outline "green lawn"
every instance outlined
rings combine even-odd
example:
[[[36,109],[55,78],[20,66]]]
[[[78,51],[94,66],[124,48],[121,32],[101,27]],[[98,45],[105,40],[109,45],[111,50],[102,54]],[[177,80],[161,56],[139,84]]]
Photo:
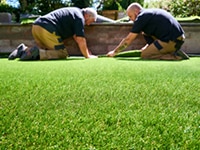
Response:
[[[33,150],[48,150],[52,149],[65,150],[107,150],[111,149],[124,150],[154,149],[169,150],[195,150],[200,149],[200,58],[193,56],[190,60],[178,61],[147,61],[136,58],[112,58],[84,59],[80,57],[72,57],[67,60],[53,61],[32,61],[22,62],[17,60],[13,61],[9,61],[6,59],[0,59],[0,122],[1,130],[0,149]]]

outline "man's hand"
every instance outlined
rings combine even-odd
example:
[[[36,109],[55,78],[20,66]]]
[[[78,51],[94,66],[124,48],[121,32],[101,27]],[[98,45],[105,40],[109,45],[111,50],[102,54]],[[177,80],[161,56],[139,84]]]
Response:
[[[116,54],[115,50],[108,52],[107,55],[109,57],[114,57]]]
[[[130,32],[120,43],[114,50],[107,53],[108,58],[109,57],[113,57],[120,52],[127,48],[130,44],[136,37],[136,36],[139,34]]]
[[[88,49],[85,37],[81,37],[77,36],[74,35],[73,37],[74,39],[77,43],[79,47],[81,52],[85,58],[99,58],[97,56],[93,55],[92,54],[90,50],[88,50]]]
[[[86,58],[98,58],[98,57],[94,55],[90,55]]]

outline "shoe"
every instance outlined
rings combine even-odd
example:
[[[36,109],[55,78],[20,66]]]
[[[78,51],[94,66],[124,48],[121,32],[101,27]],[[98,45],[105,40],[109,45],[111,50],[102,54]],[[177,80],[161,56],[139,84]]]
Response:
[[[22,57],[21,56],[23,53],[28,47],[26,46],[22,43],[22,44],[18,46],[17,51],[18,49],[17,53],[18,57]]]
[[[175,51],[175,55],[179,56],[183,59],[185,60],[190,58],[189,57],[185,52],[184,52],[180,50],[179,49],[176,53]]]
[[[38,60],[39,58],[39,48],[35,46],[34,47],[28,48],[24,51],[22,51],[22,55],[20,56],[20,60]]]
[[[8,56],[8,60],[13,60],[17,58],[18,58],[17,53],[18,50],[16,49]]]
[[[25,51],[27,49],[27,45],[26,47],[23,43],[21,44],[8,56],[8,60],[13,60],[20,57],[23,51]]]

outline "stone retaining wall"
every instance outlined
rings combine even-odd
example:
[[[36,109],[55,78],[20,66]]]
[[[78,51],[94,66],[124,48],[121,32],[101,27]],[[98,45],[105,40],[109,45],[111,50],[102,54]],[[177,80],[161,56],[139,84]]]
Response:
[[[110,51],[119,44],[120,41],[128,34],[132,27],[132,23],[123,23],[119,24],[95,24],[88,26],[85,27],[85,34],[87,39],[87,43],[89,48],[92,52],[93,53],[97,55],[101,54],[105,54],[109,51]],[[25,43],[25,44],[30,46],[34,45],[34,41],[31,32],[31,25],[9,24],[0,24],[0,53],[9,53],[13,51],[20,43]],[[195,54],[200,54],[200,23],[183,23],[181,24],[184,30],[185,30],[186,40],[182,48],[185,52]],[[71,37],[64,42],[68,45],[67,48],[68,50],[70,55],[81,55],[81,54],[77,45]],[[142,36],[143,35],[139,35],[135,41],[127,48],[127,50],[134,49],[139,49],[145,45],[145,42]]]

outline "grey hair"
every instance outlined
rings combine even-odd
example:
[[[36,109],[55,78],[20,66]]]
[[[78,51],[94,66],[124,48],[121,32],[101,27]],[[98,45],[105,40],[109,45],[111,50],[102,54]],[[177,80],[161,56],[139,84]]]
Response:
[[[88,14],[89,15],[95,19],[96,22],[97,18],[97,13],[95,9],[91,8],[87,7],[89,8],[83,8],[84,13]]]

